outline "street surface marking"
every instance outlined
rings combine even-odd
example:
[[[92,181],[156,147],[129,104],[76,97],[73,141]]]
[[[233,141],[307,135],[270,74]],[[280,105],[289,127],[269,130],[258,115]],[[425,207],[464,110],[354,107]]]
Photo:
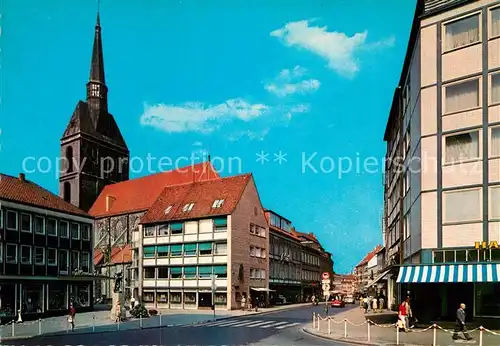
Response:
[[[275,328],[278,329],[282,329],[295,326],[301,324],[297,322],[295,323],[293,323],[277,327]]]
[[[274,323],[277,321],[262,321],[264,322],[257,321],[258,323],[245,326],[248,328],[251,328],[264,325],[267,324]]]
[[[257,321],[248,321],[250,322],[246,322],[232,325],[231,327],[233,328],[238,327],[242,327],[248,325],[254,324]]]
[[[277,327],[277,326],[289,323],[290,322],[280,322],[273,324],[264,326],[260,328],[264,328]]]

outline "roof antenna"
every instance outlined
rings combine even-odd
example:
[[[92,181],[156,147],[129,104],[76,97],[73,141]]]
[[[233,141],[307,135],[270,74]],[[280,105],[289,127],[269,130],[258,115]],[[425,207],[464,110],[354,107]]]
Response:
[[[208,161],[206,166],[207,172],[207,180],[210,180],[210,176],[211,164],[211,156],[209,152],[208,157]]]

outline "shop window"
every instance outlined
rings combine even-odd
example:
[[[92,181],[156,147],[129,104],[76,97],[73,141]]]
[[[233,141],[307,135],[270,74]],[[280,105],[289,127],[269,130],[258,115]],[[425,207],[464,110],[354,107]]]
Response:
[[[199,250],[199,254],[202,255],[211,255],[212,253],[212,243],[200,243],[198,244]]]
[[[169,275],[168,267],[158,267],[158,279],[168,279]]]
[[[182,268],[180,267],[171,267],[170,270],[170,278],[173,279],[181,279],[182,277]]]
[[[157,256],[160,257],[168,257],[169,255],[169,247],[168,245],[164,245],[162,246],[158,246],[157,249]]]
[[[494,317],[498,316],[498,308],[500,305],[500,285],[496,285],[491,283],[475,283],[475,315],[479,317]]]
[[[157,303],[162,304],[167,304],[168,302],[168,292],[157,291],[159,292],[156,293]]]
[[[171,292],[170,295],[170,301],[171,303],[180,304],[181,302],[181,293],[179,292]]]
[[[9,284],[3,283],[0,292],[0,314],[3,316],[14,316],[18,314],[15,310],[15,306],[14,303],[16,299],[16,284]]]
[[[153,267],[145,267],[144,270],[144,278],[147,279],[154,279],[155,277],[155,268]]]
[[[157,236],[168,236],[169,234],[169,225],[167,224],[168,225],[163,225],[159,226],[157,234],[159,235]]]
[[[90,239],[90,225],[82,224],[81,227],[81,236],[82,240],[87,241],[91,240]]]
[[[41,247],[35,247],[35,264],[38,265],[44,265],[45,263],[45,248]]]
[[[75,285],[71,286],[71,288],[72,293],[70,301],[76,306],[74,307],[86,307],[90,306],[90,286],[88,285]]]
[[[76,223],[72,223],[71,226],[71,238],[74,240],[79,240],[80,238],[80,232],[79,225]]]
[[[17,212],[16,212],[8,210],[6,212],[6,228],[9,230],[16,230],[18,229],[18,225]]]
[[[145,246],[143,249],[143,257],[146,258],[154,258],[156,253],[156,247],[154,246]]]
[[[184,244],[184,256],[196,256],[197,246],[196,244]]]
[[[199,277],[200,279],[204,279],[211,278],[212,274],[212,267],[210,266],[200,266],[199,268],[198,266]]]
[[[196,293],[192,292],[185,292],[184,295],[184,304],[188,305],[192,305],[196,304]]]
[[[37,216],[36,216],[34,220],[34,229],[36,234],[45,234],[45,220],[43,217]]]
[[[17,245],[13,244],[7,244],[6,247],[6,262],[9,263],[17,263]]]
[[[143,295],[142,300],[146,303],[153,303],[154,301],[154,292],[143,292]]]
[[[68,274],[67,273],[69,269],[69,252],[68,250],[60,249],[59,252],[59,257],[60,255],[59,262],[59,272]]]
[[[32,250],[31,246],[25,245],[21,245],[21,264],[31,264],[32,262]]]
[[[227,266],[223,265],[224,266],[214,266],[214,275],[217,275],[218,278],[226,278],[227,276]]]
[[[68,226],[69,228],[68,222],[64,221],[60,221],[59,224],[59,231],[60,237],[65,238],[69,238],[69,231]]]
[[[219,217],[213,219],[214,230],[217,231],[226,231],[227,229],[227,217]]]
[[[49,310],[65,310],[69,307],[67,305],[66,284],[53,283],[55,284],[49,284],[48,293],[48,300],[49,304],[48,305]]]
[[[57,221],[54,219],[47,219],[47,234],[50,236],[57,236]]]
[[[47,264],[50,266],[57,266],[57,250],[53,248],[48,248],[47,251]]]
[[[31,233],[32,231],[32,224],[31,215],[29,214],[22,213],[21,216],[21,231]]]
[[[180,244],[176,244],[178,245],[171,245],[171,256],[175,257],[182,256],[182,245]]]
[[[28,283],[30,284],[23,284],[22,289],[22,304],[21,309],[22,313],[41,313],[43,305],[43,289],[41,284],[34,284]]]

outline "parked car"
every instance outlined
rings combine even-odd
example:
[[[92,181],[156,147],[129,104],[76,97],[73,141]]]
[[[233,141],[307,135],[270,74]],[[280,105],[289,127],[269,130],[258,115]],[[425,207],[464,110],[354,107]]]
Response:
[[[336,308],[341,308],[345,307],[345,305],[344,301],[343,301],[339,299],[333,299],[331,303],[331,307],[333,308],[338,307]]]
[[[344,301],[345,301],[346,304],[354,304],[354,302],[355,302],[353,297],[351,296],[347,296]]]

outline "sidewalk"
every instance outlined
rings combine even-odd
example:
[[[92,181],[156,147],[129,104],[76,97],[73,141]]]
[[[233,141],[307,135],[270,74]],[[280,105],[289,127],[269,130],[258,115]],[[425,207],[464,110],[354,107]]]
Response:
[[[434,345],[434,331],[431,325],[425,329],[413,329],[408,333],[401,332],[397,333],[395,326],[389,324],[383,325],[368,325],[362,310],[358,308],[355,308],[345,311],[330,318],[330,334],[328,331],[328,320],[324,315],[320,316],[319,331],[316,324],[314,328],[310,322],[303,330],[307,333],[323,338],[341,341],[358,344],[373,345],[396,345],[399,333],[399,345]],[[452,340],[453,331],[448,329],[436,328],[436,341],[435,346],[445,346],[462,344],[479,345],[480,334],[479,330],[470,331],[469,335],[475,339],[468,342],[464,340],[456,341]],[[500,345],[500,333],[494,332],[494,335],[484,330],[482,346],[496,346]],[[347,329],[347,338],[344,336]],[[347,318],[347,324],[343,320]],[[368,339],[368,333],[370,333],[370,339]]]
[[[71,329],[67,322],[67,316],[61,316],[48,318],[37,321],[32,321],[21,323],[15,323],[0,326],[0,340],[21,339],[30,338],[40,335],[70,333],[77,334],[99,332],[109,332],[121,330],[143,329],[192,324],[214,321],[213,310],[169,310],[160,310],[158,315],[141,319],[130,318],[126,321],[117,323],[109,319],[110,311],[100,311],[81,313],[77,313],[75,320],[75,331],[71,333]],[[310,303],[295,304],[269,308],[259,308],[258,311],[224,310],[215,310],[215,319],[219,320],[242,316],[263,314],[278,311],[297,308],[305,306],[310,306]]]

